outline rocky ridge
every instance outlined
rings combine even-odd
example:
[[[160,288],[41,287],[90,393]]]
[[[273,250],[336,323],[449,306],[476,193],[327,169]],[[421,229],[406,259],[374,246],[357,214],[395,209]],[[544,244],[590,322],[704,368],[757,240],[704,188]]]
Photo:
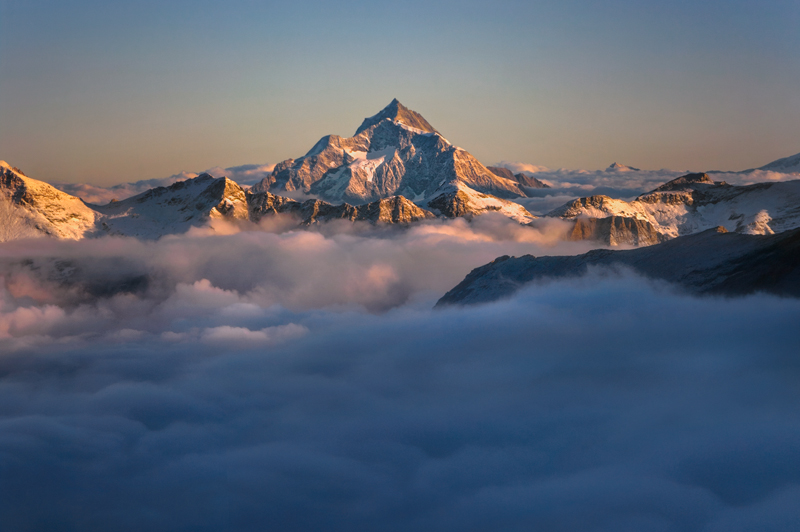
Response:
[[[757,170],[778,172],[785,173],[800,173],[800,153],[791,156],[778,159],[758,168],[743,171],[742,173],[749,173]]]
[[[113,201],[105,205],[88,204],[45,183],[28,177],[3,162],[0,169],[0,241],[49,236],[66,239],[76,239],[105,235],[126,236],[153,239],[169,234],[183,233],[194,227],[204,226],[217,219],[232,222],[258,222],[266,216],[281,214],[295,218],[298,224],[306,226],[337,219],[382,224],[403,224],[435,218],[435,214],[419,207],[403,196],[395,196],[356,206],[345,204],[335,205],[319,200],[299,201],[265,192],[249,192],[227,177],[215,178],[208,174],[178,182],[166,187],[157,187],[122,201]]]
[[[271,175],[253,187],[254,192],[299,192],[315,196],[332,203],[345,202],[358,205],[393,196],[403,196],[423,208],[438,209],[442,213],[463,210],[464,202],[458,207],[440,208],[462,192],[473,199],[471,203],[481,208],[469,214],[485,213],[485,201],[488,196],[495,198],[491,202],[504,206],[494,210],[515,212],[530,220],[535,217],[519,206],[514,206],[507,200],[526,196],[523,186],[518,180],[496,175],[466,151],[450,143],[420,115],[394,100],[388,106],[375,115],[364,120],[354,136],[348,138],[331,135],[321,138],[310,151],[298,159],[289,159],[278,164]]]
[[[60,191],[48,184],[28,177],[20,170],[11,166],[4,161],[0,161],[0,241],[31,237],[46,236],[75,239],[80,238],[92,231],[98,217],[97,213],[80,199]]]
[[[785,296],[800,297],[800,228],[774,235],[757,235],[730,233],[721,227],[681,237],[653,246],[621,251],[600,249],[576,256],[514,257],[504,256],[474,270],[460,283],[437,301],[437,307],[485,303],[508,297],[524,286],[530,283],[585,275],[589,269],[598,267],[613,268],[624,267],[646,277],[673,283],[689,293],[702,294],[742,295],[758,292],[767,292]]]
[[[687,174],[666,183],[630,202],[601,195],[576,199],[548,213],[547,216],[576,220],[575,234],[607,241],[612,240],[611,232],[614,227],[627,226],[635,229],[623,237],[620,243],[646,245],[720,226],[729,231],[750,234],[770,234],[800,227],[800,180],[739,186],[714,181],[706,174]],[[601,223],[606,218],[613,219]]]

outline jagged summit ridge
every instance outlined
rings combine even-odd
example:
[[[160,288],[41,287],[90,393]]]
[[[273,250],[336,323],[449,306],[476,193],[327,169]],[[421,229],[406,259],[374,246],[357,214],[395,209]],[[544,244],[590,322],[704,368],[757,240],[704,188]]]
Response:
[[[426,133],[438,133],[428,121],[418,113],[404,106],[395,98],[383,109],[375,115],[364,119],[361,125],[356,131],[355,136],[386,119],[399,123]]]
[[[334,203],[363,204],[398,195],[403,196],[423,208],[427,208],[428,202],[446,193],[455,191],[460,186],[469,188],[477,193],[508,199],[525,197],[526,193],[519,182],[496,175],[466,151],[449,143],[420,115],[395,100],[379,113],[365,120],[355,136],[348,138],[331,135],[321,138],[307,154],[297,159],[288,159],[276,165],[272,174],[253,187],[254,192],[271,192],[277,194],[287,191],[296,191]]]
[[[303,202],[265,192],[249,192],[227,177],[216,178],[207,173],[163,187],[156,187],[135,196],[103,205],[88,204],[43,182],[25,176],[6,163],[0,166],[0,242],[19,239],[49,236],[64,239],[79,239],[106,235],[156,239],[164,235],[182,233],[194,227],[207,226],[216,219],[234,223],[258,223],[264,216],[280,214],[291,216],[303,226],[335,220],[357,221],[375,224],[403,224],[435,218],[435,214],[419,207],[402,196],[394,196],[358,206],[346,204],[334,205],[314,198]]]

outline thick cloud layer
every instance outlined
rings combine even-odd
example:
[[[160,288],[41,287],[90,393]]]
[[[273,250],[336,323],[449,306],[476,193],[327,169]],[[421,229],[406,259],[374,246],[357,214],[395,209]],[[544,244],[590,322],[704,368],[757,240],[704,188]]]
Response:
[[[225,235],[200,231],[147,243],[127,239],[3,244],[0,326],[0,530],[512,530],[681,531],[794,530],[800,528],[800,387],[800,341],[796,333],[800,301],[758,296],[731,300],[688,297],[638,278],[597,270],[584,279],[528,287],[511,300],[465,309],[430,310],[435,299],[473,267],[501,254],[580,251],[554,242],[557,227],[521,228],[491,217],[471,226],[462,221],[429,224],[403,231],[325,226],[318,232],[246,231]]]
[[[492,213],[469,223],[463,219],[430,222],[406,228],[373,228],[369,224],[332,223],[313,230],[282,230],[282,218],[269,218],[262,227],[251,226],[246,230],[222,224],[210,229],[195,229],[184,235],[167,236],[153,243],[129,238],[108,238],[78,241],[21,241],[5,243],[0,275],[4,275],[8,298],[7,309],[53,305],[69,309],[72,314],[86,312],[89,324],[98,322],[93,313],[130,322],[134,314],[142,316],[146,328],[166,326],[169,316],[147,321],[146,316],[167,312],[175,305],[196,306],[197,294],[210,290],[224,290],[234,301],[266,307],[278,305],[296,310],[329,306],[363,306],[370,310],[385,310],[424,294],[442,294],[460,281],[470,270],[504,254],[572,254],[587,251],[593,244],[588,242],[572,243],[560,240],[569,225],[559,220],[539,220],[534,227],[523,227],[501,215]],[[9,327],[7,315],[0,323],[0,336]],[[288,226],[293,227],[297,222],[289,219]]]

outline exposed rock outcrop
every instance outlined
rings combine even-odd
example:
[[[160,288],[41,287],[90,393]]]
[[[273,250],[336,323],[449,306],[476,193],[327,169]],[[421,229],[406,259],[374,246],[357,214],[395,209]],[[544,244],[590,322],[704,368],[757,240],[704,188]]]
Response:
[[[573,228],[568,235],[568,240],[574,241],[585,240],[595,240],[611,246],[623,245],[638,246],[648,246],[669,240],[666,236],[660,233],[647,221],[631,218],[616,216],[610,216],[605,218],[599,218],[577,217]]]
[[[250,209],[252,221],[258,221],[266,215],[279,213],[284,214],[291,214],[299,218],[302,225],[311,225],[317,223],[339,219],[353,221],[365,221],[375,224],[379,223],[390,224],[406,224],[436,217],[434,214],[417,206],[402,196],[396,196],[357,206],[347,204],[335,205],[319,200],[309,200],[302,202],[279,196],[266,192],[258,192],[250,196]]]

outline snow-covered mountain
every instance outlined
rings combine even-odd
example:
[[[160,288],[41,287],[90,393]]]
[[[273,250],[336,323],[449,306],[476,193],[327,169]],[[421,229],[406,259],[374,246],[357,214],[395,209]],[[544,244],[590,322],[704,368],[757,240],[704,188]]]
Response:
[[[503,256],[470,272],[465,279],[440,299],[438,307],[456,304],[474,304],[494,301],[511,295],[526,284],[536,281],[585,275],[589,267],[624,267],[632,269],[640,275],[673,283],[690,293],[705,294],[743,295],[755,292],[768,292],[785,296],[800,297],[800,228],[773,235],[751,235],[730,233],[721,227],[682,237],[649,247],[619,251],[600,249],[576,256],[514,257]]]
[[[800,153],[791,156],[779,159],[758,168],[758,170],[770,171],[784,173],[800,173]]]
[[[606,171],[613,172],[637,172],[642,171],[638,168],[632,167],[614,162],[607,167]]]
[[[18,169],[11,166],[4,161],[0,161],[0,241],[43,236],[52,236],[60,238],[75,239],[81,238],[94,230],[98,214],[80,199],[60,191],[48,184],[28,177]]]
[[[476,210],[463,213],[472,214],[493,210],[512,212],[526,219],[535,218],[522,207],[511,203],[506,199],[526,197],[525,191],[517,180],[496,175],[466,151],[451,144],[420,115],[402,105],[395,99],[376,115],[365,119],[353,137],[346,138],[333,135],[324,137],[305,155],[297,159],[289,159],[278,164],[271,175],[253,187],[254,192],[300,191],[334,203],[346,202],[358,205],[397,195],[403,196],[420,206],[448,215],[475,206]],[[467,196],[470,202],[460,201]]]
[[[233,181],[224,177],[215,178],[208,174],[202,174],[196,178],[180,181],[167,187],[158,187],[133,197],[101,206],[92,206],[101,215],[98,219],[97,231],[102,234],[133,236],[145,238],[157,238],[165,234],[186,232],[190,227],[204,225],[214,219],[249,220],[248,198],[243,189]]]
[[[265,192],[249,192],[227,177],[218,178],[205,174],[163,187],[157,187],[121,201],[113,201],[105,205],[88,204],[45,183],[26,176],[19,170],[0,160],[0,241],[49,236],[70,239],[109,235],[156,239],[164,235],[183,233],[194,227],[204,226],[215,220],[258,222],[266,216],[278,214],[292,216],[298,224],[306,226],[325,221],[342,220],[389,224],[403,224],[437,217],[433,213],[421,208],[402,196],[395,196],[356,206],[346,204],[334,205],[314,198],[303,202]],[[473,211],[480,211],[479,207],[473,206]]]
[[[630,202],[600,195],[576,199],[552,211],[546,215],[576,220],[576,229],[572,238],[601,238],[612,244],[619,243],[638,245],[648,245],[667,239],[699,232],[720,225],[729,231],[750,234],[770,234],[800,227],[800,180],[735,186],[722,182],[715,182],[706,174],[688,174],[668,182]],[[616,243],[598,222],[612,217],[635,224],[643,237],[640,241],[623,232]],[[604,224],[613,228],[613,224]]]

